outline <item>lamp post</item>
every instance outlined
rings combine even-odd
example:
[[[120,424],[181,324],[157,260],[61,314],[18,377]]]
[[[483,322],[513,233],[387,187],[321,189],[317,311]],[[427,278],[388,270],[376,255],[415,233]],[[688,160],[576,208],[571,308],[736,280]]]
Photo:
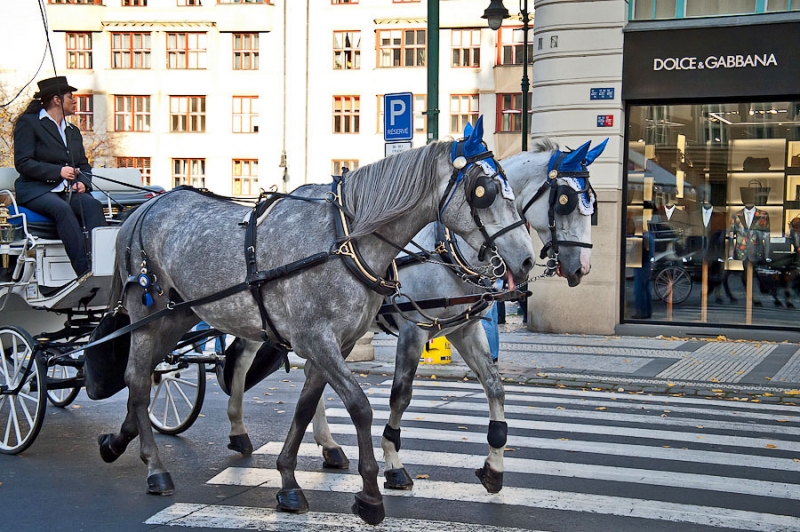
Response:
[[[528,97],[530,86],[527,70],[528,58],[528,41],[529,23],[528,0],[520,0],[520,13],[523,23],[523,46],[522,61],[523,73],[521,81],[521,108],[522,120],[521,129],[522,137],[521,141],[522,151],[527,151],[528,141],[527,141],[529,125],[528,122]],[[509,17],[509,12],[504,6],[502,0],[491,0],[488,8],[486,9],[482,18],[486,18],[491,29],[495,30],[499,29],[502,24],[502,20]]]

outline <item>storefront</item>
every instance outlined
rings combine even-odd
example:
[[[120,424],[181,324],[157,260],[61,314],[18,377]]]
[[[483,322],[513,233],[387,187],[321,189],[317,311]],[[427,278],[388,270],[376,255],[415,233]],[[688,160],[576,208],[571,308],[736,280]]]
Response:
[[[775,17],[749,23],[752,17],[735,17],[736,21],[717,19],[716,24],[628,25],[625,30],[622,91],[626,114],[623,226],[624,238],[620,316],[623,322],[736,327],[743,326],[800,330],[800,105],[800,50],[797,45],[800,22]]]

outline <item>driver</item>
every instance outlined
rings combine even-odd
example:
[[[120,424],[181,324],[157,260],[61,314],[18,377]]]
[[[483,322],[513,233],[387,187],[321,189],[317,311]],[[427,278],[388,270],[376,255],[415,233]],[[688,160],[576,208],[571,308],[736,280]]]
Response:
[[[28,107],[17,119],[14,129],[14,157],[16,169],[20,175],[15,183],[17,204],[53,220],[74,270],[79,277],[92,271],[88,251],[92,229],[106,225],[101,203],[91,195],[91,168],[86,156],[82,137],[78,128],[66,122],[65,117],[75,114],[76,102],[73,93],[76,89],[68,84],[66,77],[58,76],[38,81],[38,90]]]

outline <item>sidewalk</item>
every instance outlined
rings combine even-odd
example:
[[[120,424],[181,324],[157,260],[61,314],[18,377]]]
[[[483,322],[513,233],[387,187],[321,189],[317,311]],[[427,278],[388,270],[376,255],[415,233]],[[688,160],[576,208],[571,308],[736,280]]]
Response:
[[[800,404],[800,345],[786,342],[728,340],[724,338],[710,340],[704,339],[624,336],[601,336],[533,333],[524,328],[518,316],[507,316],[508,324],[500,326],[500,353],[498,366],[504,381],[536,385],[662,394],[674,394],[728,398],[732,400],[769,402],[791,405]],[[375,360],[348,363],[354,372],[393,375],[397,338],[383,333],[376,333],[372,343],[375,353]],[[453,347],[451,364],[420,364],[417,374],[419,378],[476,378]]]

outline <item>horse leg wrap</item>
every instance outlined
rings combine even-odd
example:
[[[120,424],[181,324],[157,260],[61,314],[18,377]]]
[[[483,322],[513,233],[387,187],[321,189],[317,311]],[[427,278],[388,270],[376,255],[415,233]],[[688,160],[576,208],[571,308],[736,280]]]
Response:
[[[328,449],[323,449],[323,456],[324,460],[323,464],[323,468],[332,469],[349,469],[349,461],[340,446]]]
[[[355,502],[352,507],[352,511],[368,524],[373,525],[378,525],[385,519],[385,511],[382,501],[378,503],[371,503],[364,500],[360,494],[356,494],[355,498]]]
[[[250,456],[253,451],[253,447],[249,435],[245,433],[240,435],[232,436],[229,437],[230,442],[227,447],[229,449],[240,453],[244,456]]]
[[[278,503],[276,507],[278,511],[297,513],[305,513],[309,511],[309,506],[302,490],[300,489],[281,489],[276,496]]]
[[[172,480],[169,472],[164,472],[160,473],[154,473],[147,478],[148,488],[147,493],[152,494],[166,496],[172,495],[175,490],[174,484]]]
[[[504,447],[507,441],[507,423],[500,421],[490,421],[487,437],[487,441],[492,448],[501,449]]]
[[[484,465],[481,469],[477,469],[475,473],[488,493],[496,493],[500,492],[503,486],[503,472],[499,472],[491,468],[488,463],[484,463]]]
[[[106,434],[102,434],[98,437],[99,451],[104,462],[108,463],[112,463],[124,453],[124,448],[118,452],[112,448],[111,442],[113,434],[108,433]]]
[[[401,429],[395,429],[391,427],[387,424],[384,429],[383,436],[385,438],[393,443],[397,452],[399,452],[401,447],[401,442],[400,435]]]

